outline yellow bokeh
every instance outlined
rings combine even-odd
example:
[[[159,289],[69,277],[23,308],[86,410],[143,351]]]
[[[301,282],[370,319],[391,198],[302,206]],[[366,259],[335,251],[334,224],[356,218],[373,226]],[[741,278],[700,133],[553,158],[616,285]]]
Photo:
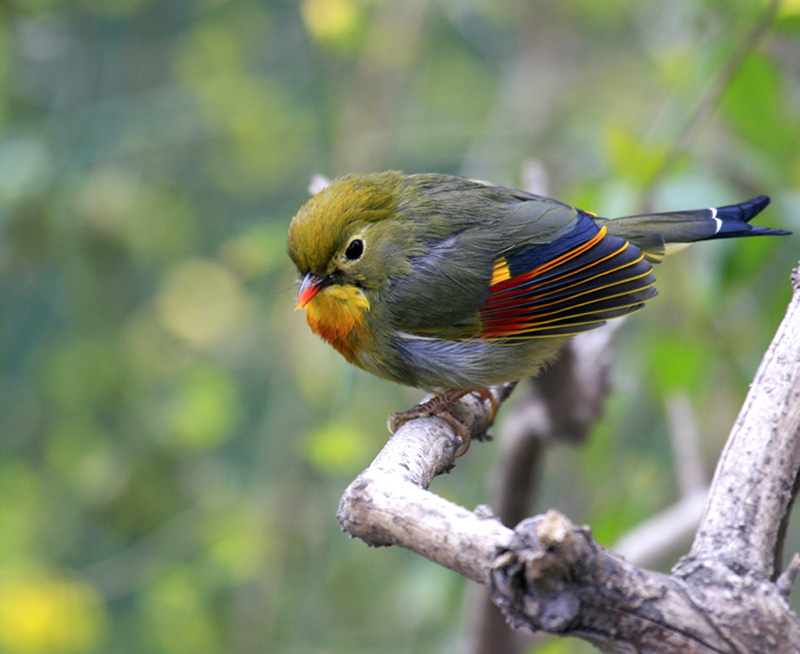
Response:
[[[331,423],[311,434],[306,444],[306,455],[309,461],[318,469],[326,474],[345,473],[351,472],[368,460],[371,444],[371,438],[359,428],[349,423]]]
[[[216,515],[210,518],[204,528],[204,539],[207,545],[207,561],[215,572],[237,582],[243,582],[258,578],[265,568],[274,564],[275,544],[274,540],[277,536],[276,527],[265,514],[263,505],[256,502],[247,505],[227,506]]]
[[[778,15],[782,17],[795,16],[800,15],[800,0],[783,0],[780,4],[778,8]]]
[[[0,644],[2,650],[22,653],[33,652],[79,652],[94,648],[101,641],[106,625],[106,616],[102,602],[96,591],[90,586],[81,582],[59,579],[16,578],[0,580]]]
[[[323,42],[340,42],[348,38],[358,28],[360,21],[360,11],[356,0],[304,0],[301,5],[301,15],[307,30],[313,37]]]
[[[157,305],[161,322],[167,330],[198,347],[206,346],[217,342],[229,335],[239,320],[244,310],[244,293],[239,280],[225,266],[210,260],[193,259],[179,263],[167,274],[157,300]]]

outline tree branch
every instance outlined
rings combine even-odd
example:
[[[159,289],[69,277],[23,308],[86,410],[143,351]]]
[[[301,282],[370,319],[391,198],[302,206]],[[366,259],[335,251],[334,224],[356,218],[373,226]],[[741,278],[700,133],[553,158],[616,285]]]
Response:
[[[499,520],[507,526],[515,525],[528,516],[539,477],[538,469],[548,446],[560,442],[581,443],[602,411],[609,386],[608,379],[611,362],[611,344],[614,335],[625,320],[616,320],[594,331],[578,334],[562,350],[558,359],[525,385],[504,425],[497,465],[494,472],[491,505]],[[485,588],[475,587],[470,622],[472,630],[470,645],[472,654],[481,654],[499,651],[510,653],[528,650],[521,634],[512,632]]]
[[[351,483],[341,499],[337,516],[343,530],[373,546],[398,545],[412,550],[479,583],[486,584],[496,545],[509,541],[513,533],[492,516],[489,510],[473,513],[426,491],[435,476],[451,469],[462,443],[449,424],[439,417],[411,419],[396,431],[370,466]],[[468,394],[450,409],[469,429],[473,439],[483,437],[489,425],[490,403]],[[509,384],[490,389],[498,405],[505,400],[516,384]]]
[[[498,554],[491,577],[493,597],[515,626],[580,637],[609,652],[704,654],[714,653],[747,654],[800,652],[800,625],[783,596],[772,583],[732,575],[724,566],[704,567],[702,575],[690,582],[660,573],[643,570],[606,551],[593,541],[588,528],[577,528],[558,512],[550,511],[544,515],[526,520],[518,526],[511,544]]]
[[[792,273],[793,296],[785,316],[763,359],[736,423],[723,451],[712,482],[709,499],[691,551],[693,559],[711,558],[722,560],[735,569],[743,569],[768,577],[774,577],[776,572],[775,557],[781,524],[793,500],[800,462],[800,267]]]

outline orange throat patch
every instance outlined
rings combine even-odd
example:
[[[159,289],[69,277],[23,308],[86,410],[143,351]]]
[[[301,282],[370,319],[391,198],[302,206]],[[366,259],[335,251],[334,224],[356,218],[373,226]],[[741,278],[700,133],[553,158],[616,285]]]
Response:
[[[369,301],[358,288],[353,286],[331,285],[322,289],[305,307],[307,321],[312,331],[328,342],[351,363],[356,363],[355,359],[361,348],[361,341],[365,336],[363,325],[364,314],[370,307]]]

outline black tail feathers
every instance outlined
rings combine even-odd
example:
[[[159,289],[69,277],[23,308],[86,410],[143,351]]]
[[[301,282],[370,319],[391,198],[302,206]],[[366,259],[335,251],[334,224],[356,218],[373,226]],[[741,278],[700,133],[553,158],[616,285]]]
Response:
[[[598,219],[608,230],[610,234],[622,237],[639,247],[649,262],[656,263],[662,260],[670,250],[669,245],[687,244],[703,240],[768,235],[790,235],[789,231],[758,226],[751,226],[748,222],[766,207],[770,201],[767,196],[759,196],[742,203],[713,208],[656,213],[631,216],[614,219]]]
[[[770,202],[769,197],[762,195],[741,203],[733,205],[728,205],[711,209],[712,216],[718,223],[717,232],[709,238],[725,238],[764,235],[788,235],[792,233],[779,229],[749,225],[748,222],[765,208]]]
[[[770,204],[770,197],[762,195],[738,204],[722,206],[716,208],[717,217],[723,220],[734,220],[744,222],[748,222]]]

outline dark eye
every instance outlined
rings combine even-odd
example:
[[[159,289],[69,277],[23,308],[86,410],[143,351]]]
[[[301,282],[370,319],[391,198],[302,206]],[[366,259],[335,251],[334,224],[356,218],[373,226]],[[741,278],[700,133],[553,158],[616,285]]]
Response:
[[[363,241],[360,239],[355,239],[350,242],[345,252],[345,258],[352,261],[359,259],[363,253],[364,247]]]

